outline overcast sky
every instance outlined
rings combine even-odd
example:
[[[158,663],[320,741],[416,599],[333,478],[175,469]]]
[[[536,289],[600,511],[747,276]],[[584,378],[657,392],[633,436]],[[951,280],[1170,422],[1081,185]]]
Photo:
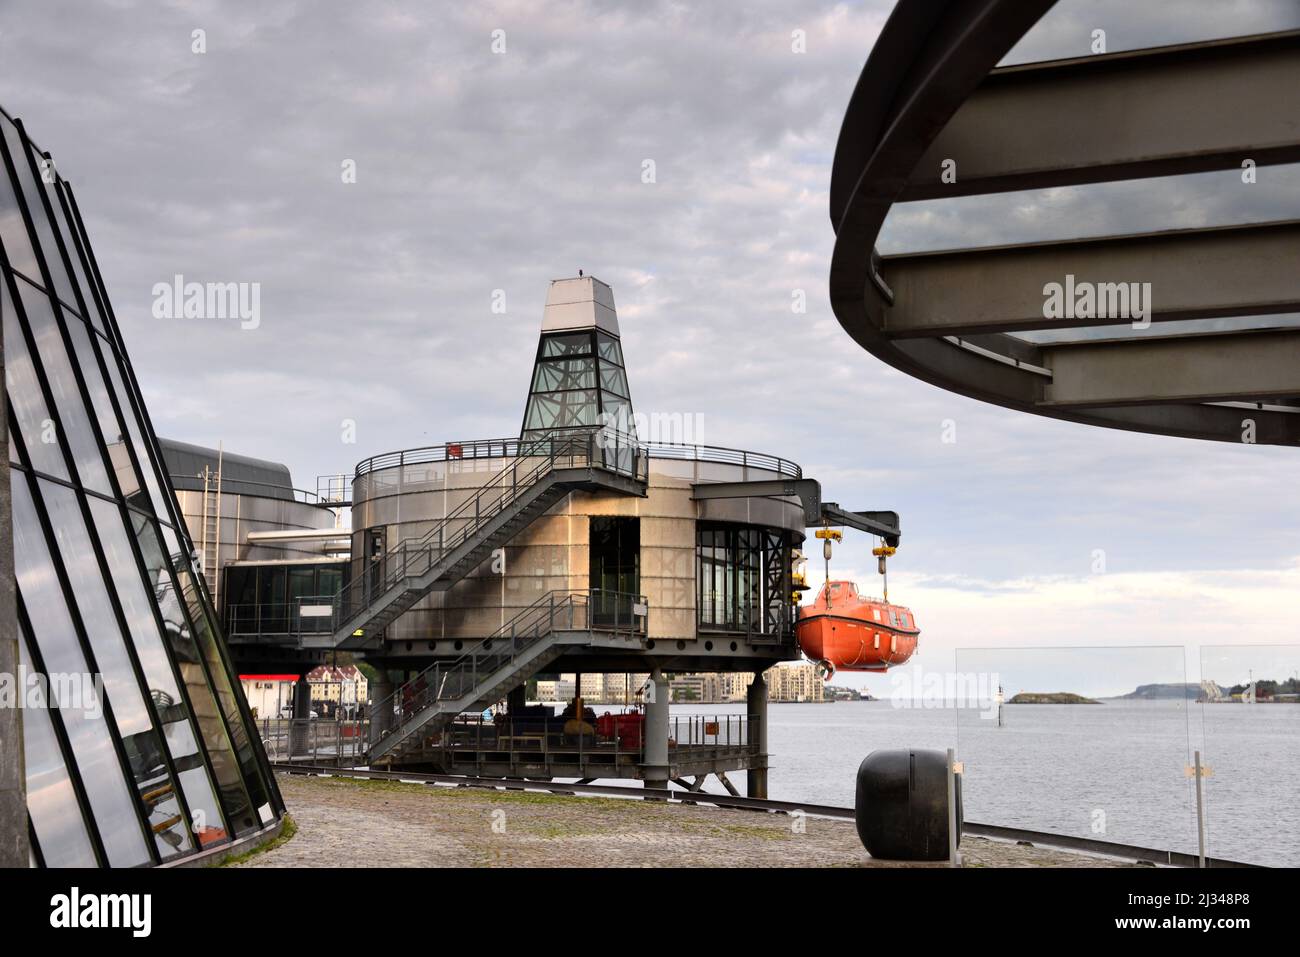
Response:
[[[73,183],[159,435],[287,462],[299,487],[375,453],[452,439],[517,435],[547,281],[583,270],[613,285],[636,409],[702,417],[702,442],[776,453],[796,460],[843,506],[899,510],[905,536],[891,576],[891,597],[914,608],[923,629],[921,665],[945,667],[955,646],[1300,642],[1300,460],[1296,450],[1185,441],[1096,429],[1018,414],[951,395],[892,370],[855,346],[833,317],[825,290],[832,239],[826,190],[846,101],[892,3],[364,3],[157,3],[0,0],[0,98]],[[881,243],[892,251],[1300,216],[1300,167],[1264,169],[1248,189],[1235,173],[912,205],[895,210]],[[1085,54],[1098,27],[1114,49],[1300,27],[1298,0],[1064,0],[1008,58],[1015,61]],[[191,281],[261,283],[261,324],[152,317],[153,285],[179,274]],[[831,569],[876,590],[867,538],[851,535]],[[807,315],[791,312],[792,291],[806,291]],[[792,30],[806,30],[806,53],[791,52]],[[941,442],[943,420],[955,420],[957,442]],[[356,421],[356,443],[342,442],[343,420]],[[507,313],[492,312],[494,290],[504,290]],[[193,53],[194,30],[205,30],[206,53]],[[1079,116],[1079,136],[1106,135]],[[346,160],[355,161],[356,183],[342,182]],[[1093,573],[1096,549],[1105,550],[1105,574]],[[644,160],[654,160],[655,183],[643,183]]]

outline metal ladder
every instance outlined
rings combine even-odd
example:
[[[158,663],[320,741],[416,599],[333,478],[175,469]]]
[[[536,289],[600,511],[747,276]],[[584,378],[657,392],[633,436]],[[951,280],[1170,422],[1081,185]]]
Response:
[[[202,565],[202,571],[210,593],[216,600],[218,581],[220,538],[220,519],[222,479],[222,453],[219,446],[217,468],[215,472],[207,465],[199,476],[204,482],[200,550]]]

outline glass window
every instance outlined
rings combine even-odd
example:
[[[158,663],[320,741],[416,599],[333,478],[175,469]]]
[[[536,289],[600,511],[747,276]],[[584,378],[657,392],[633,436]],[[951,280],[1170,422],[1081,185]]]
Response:
[[[130,504],[145,511],[152,510],[157,517],[166,522],[170,521],[170,514],[167,509],[148,450],[142,437],[143,433],[137,420],[126,389],[116,352],[101,339],[99,345],[103,351],[110,385],[117,399],[125,426],[141,470],[148,493],[148,499],[137,489],[130,491],[124,486],[123,492]],[[126,449],[112,452],[112,459],[116,464],[119,459],[127,460]]]
[[[22,303],[57,409],[61,426],[83,485],[107,495],[113,494],[104,465],[100,445],[95,436],[49,298],[34,287],[20,281]]]
[[[100,330],[105,328],[93,296],[91,283],[82,263],[74,235],[64,211],[56,180],[51,167],[51,182],[41,182],[53,212],[55,229],[61,234],[66,250],[68,258],[72,265],[73,274],[85,303],[84,308]],[[68,298],[65,304],[78,313],[83,311],[82,305],[74,298]],[[44,168],[40,165],[49,161],[32,147],[32,154],[39,168]]]
[[[585,333],[566,335],[550,336],[543,339],[541,357],[545,358],[580,355],[590,355],[592,350],[590,334]]]
[[[92,846],[46,703],[43,699],[36,707],[28,707],[23,711],[22,726],[28,811],[46,867],[94,867],[97,863]],[[19,662],[25,673],[29,675],[36,673],[27,647],[29,641],[24,630],[19,637]]]
[[[231,740],[251,799],[258,816],[232,822],[237,826],[260,827],[263,820],[272,813],[270,795],[262,778],[255,744],[250,739],[228,671],[218,646],[214,624],[207,612],[207,608],[185,556],[181,551],[175,532],[168,526],[160,526],[167,553],[173,557],[173,569],[180,587],[182,600],[188,610],[198,647],[206,661],[215,694],[225,716]]]
[[[597,417],[597,400],[595,391],[585,391],[539,394],[532,396],[525,424],[527,430],[586,427],[595,426]]]
[[[16,311],[9,302],[0,303],[3,316],[4,354],[4,372],[10,406],[18,424],[18,430],[34,469],[66,479],[68,475],[61,452],[61,446],[37,379],[34,368]],[[7,300],[9,290],[3,289],[3,294]],[[11,460],[17,460],[11,452]]]
[[[547,361],[537,362],[532,388],[533,392],[546,392],[593,388],[595,384],[595,364],[593,359]]]
[[[126,489],[136,490],[140,486],[128,455],[114,456],[112,450],[123,446],[122,430],[112,404],[91,339],[92,334],[82,322],[69,321],[67,329],[73,344],[76,361],[82,373],[103,444],[110,451],[110,461],[117,475],[124,494]]]
[[[18,592],[30,618],[34,642],[47,675],[56,680],[62,692],[51,690],[68,735],[77,767],[85,787],[111,867],[132,867],[152,862],[107,724],[99,714],[99,696],[91,690],[92,675],[88,668],[39,523],[26,477],[15,471],[12,484],[15,566]]]
[[[41,278],[23,216],[18,204],[9,175],[6,171],[0,170],[0,241],[11,266],[39,283]],[[0,115],[0,125],[9,126],[9,120]]]
[[[105,679],[108,698],[122,734],[133,734],[151,728],[151,720],[145,707],[104,582],[95,552],[86,530],[75,492],[65,486],[41,478],[37,486],[47,508],[57,543],[98,665]]]
[[[624,370],[618,367],[601,363],[601,389],[625,398],[629,396],[627,380]]]
[[[55,286],[58,297],[69,303],[76,302],[69,277],[57,245],[53,228],[45,212],[37,182],[27,161],[27,151],[21,142],[16,126],[7,121],[0,121],[15,173],[18,177],[27,207]],[[42,277],[38,271],[28,278],[43,284]]]
[[[138,792],[163,858],[192,848],[159,738],[148,710],[129,655],[75,493],[67,487],[42,479],[38,484],[75,597],[99,672],[103,675],[107,695]]]
[[[151,521],[131,511],[129,515],[162,617],[173,656],[190,699],[195,719],[210,759],[222,803],[238,832],[245,830],[252,817],[251,807],[242,784],[238,761],[230,741],[215,697],[205,675],[199,650],[179,601],[170,571],[170,565],[155,527]],[[196,825],[196,834],[201,844],[208,844],[227,836],[224,832],[205,834]],[[214,821],[211,827],[217,832],[221,827]]]
[[[190,714],[172,671],[152,603],[146,594],[119,506],[93,497],[89,501],[93,521],[101,541],[134,648],[166,741],[200,842],[207,832],[203,827],[220,826],[221,818],[190,722]]]
[[[598,350],[602,362],[611,362],[620,366],[624,365],[621,346],[618,340],[602,332],[598,334]]]
[[[724,630],[751,631],[766,633],[772,629],[767,617],[763,529],[739,526],[725,526],[716,528],[700,528],[697,533],[698,548],[699,620],[701,626]]]

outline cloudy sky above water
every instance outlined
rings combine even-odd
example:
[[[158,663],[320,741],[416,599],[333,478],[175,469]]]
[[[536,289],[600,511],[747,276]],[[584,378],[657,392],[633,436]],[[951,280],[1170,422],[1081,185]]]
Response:
[[[891,597],[916,610],[923,629],[921,667],[947,667],[955,646],[1300,642],[1300,459],[1292,449],[1201,443],[1100,430],[1015,413],[947,394],[886,367],[853,344],[831,313],[825,287],[832,242],[827,191],[836,138],[848,96],[892,4],[697,3],[157,3],[0,0],[0,97],[73,182],[159,434],[288,463],[299,487],[375,453],[452,439],[517,434],[547,281],[583,270],[613,285],[637,410],[702,416],[702,442],[776,453],[796,460],[843,506],[899,510],[905,537],[891,575]],[[913,205],[895,210],[881,243],[894,251],[1300,216],[1300,167],[1264,168],[1247,189],[1234,173]],[[1105,28],[1111,50],[1300,27],[1298,0],[1064,0],[1010,55],[1009,62],[1088,53],[1092,29]],[[181,274],[188,280],[261,283],[261,324],[152,318],[153,285]],[[875,588],[868,539],[851,535],[831,568]],[[807,53],[790,51],[794,29],[807,31]],[[207,53],[191,52],[193,30],[206,30]],[[808,295],[807,315],[790,310],[795,289]],[[356,421],[356,444],[341,442],[343,420]],[[506,53],[492,53],[492,31],[505,30]],[[356,161],[357,182],[342,183],[343,161]],[[643,160],[655,160],[656,183],[642,183]],[[945,419],[956,422],[956,443],[941,442]],[[491,312],[496,289],[505,290],[507,313]],[[1105,135],[1079,116],[1080,136]]]

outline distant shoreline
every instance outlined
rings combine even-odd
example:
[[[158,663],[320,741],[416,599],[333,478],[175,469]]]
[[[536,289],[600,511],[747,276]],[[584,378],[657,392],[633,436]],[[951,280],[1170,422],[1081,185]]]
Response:
[[[1102,702],[1073,693],[1060,692],[1046,693],[1021,692],[1015,695],[1005,703],[1010,704],[1101,704]]]

